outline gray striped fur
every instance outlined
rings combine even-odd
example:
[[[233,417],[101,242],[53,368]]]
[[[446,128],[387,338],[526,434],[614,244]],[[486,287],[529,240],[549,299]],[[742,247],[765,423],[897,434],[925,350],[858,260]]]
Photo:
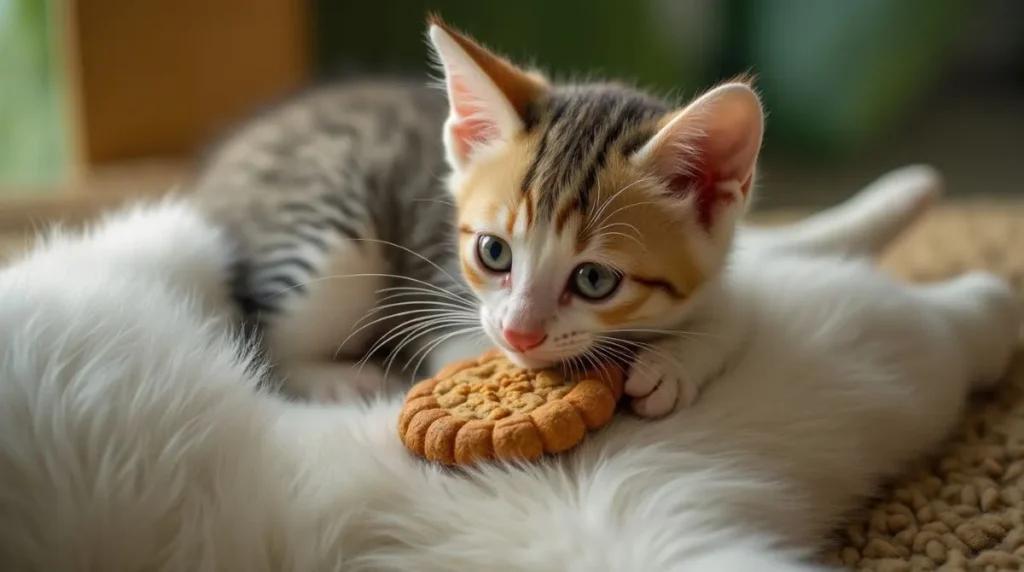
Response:
[[[522,184],[524,192],[531,188],[540,189],[538,216],[543,219],[554,219],[557,205],[576,199],[580,209],[586,211],[597,175],[604,167],[609,153],[631,154],[655,134],[654,122],[670,109],[666,104],[643,93],[617,84],[599,83],[556,88],[542,107],[537,124],[542,134],[533,159]]]
[[[209,215],[227,227],[237,246],[239,265],[235,293],[245,308],[265,316],[278,312],[289,296],[303,296],[303,284],[317,277],[317,269],[301,253],[309,248],[326,251],[332,236],[347,239],[374,239],[394,242],[453,270],[450,231],[452,206],[439,178],[445,169],[439,133],[447,108],[442,94],[425,86],[403,81],[362,81],[326,87],[294,99],[243,126],[212,152],[193,186],[197,197]],[[386,248],[394,271],[443,285],[447,279],[426,262],[398,248]]]

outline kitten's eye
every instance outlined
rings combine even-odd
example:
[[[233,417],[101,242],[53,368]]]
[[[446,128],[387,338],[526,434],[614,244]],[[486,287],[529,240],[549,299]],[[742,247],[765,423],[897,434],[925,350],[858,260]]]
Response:
[[[591,300],[598,300],[608,297],[614,292],[621,282],[621,277],[611,269],[595,263],[585,263],[580,265],[575,269],[569,286],[576,294]]]
[[[512,252],[510,246],[502,239],[492,235],[488,235],[484,234],[479,237],[477,245],[477,254],[481,264],[491,271],[499,273],[506,273],[511,270],[512,262]]]

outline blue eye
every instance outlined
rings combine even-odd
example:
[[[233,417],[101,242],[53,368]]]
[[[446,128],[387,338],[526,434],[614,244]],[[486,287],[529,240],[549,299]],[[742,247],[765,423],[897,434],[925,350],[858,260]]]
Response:
[[[570,280],[570,289],[581,297],[594,301],[603,299],[611,295],[618,288],[622,278],[614,271],[604,266],[594,263],[585,263],[576,267]]]
[[[495,236],[483,234],[479,237],[477,245],[477,255],[482,265],[486,268],[494,272],[501,273],[506,273],[511,270],[512,262],[512,252],[510,246],[503,240]]]

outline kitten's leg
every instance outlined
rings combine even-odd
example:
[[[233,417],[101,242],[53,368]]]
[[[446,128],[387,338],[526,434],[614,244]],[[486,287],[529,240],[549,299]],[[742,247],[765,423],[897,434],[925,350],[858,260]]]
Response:
[[[701,334],[673,336],[643,344],[627,376],[624,387],[625,394],[632,397],[631,406],[634,412],[641,417],[652,418],[665,416],[679,406],[685,407],[691,405],[697,398],[704,384],[721,372],[724,367],[724,356],[730,354],[729,347],[739,342],[733,333],[739,312],[722,310],[714,320],[703,320],[693,328]],[[678,356],[688,356],[682,362]]]
[[[339,402],[379,392],[385,388],[383,371],[374,362],[355,364],[376,330],[369,324],[377,317],[371,313],[375,306],[378,292],[385,284],[383,274],[387,272],[387,266],[378,246],[371,242],[358,243],[340,238],[317,265],[318,271],[311,277],[295,276],[289,281],[299,287],[283,287],[279,285],[269,295],[281,297],[274,312],[262,319],[266,325],[265,342],[286,391],[319,402]],[[254,272],[253,282],[259,284],[262,276],[278,276],[283,270],[268,262]],[[316,259],[317,252],[309,251],[306,259]]]
[[[950,323],[964,350],[966,373],[972,381],[975,389],[986,389],[1002,379],[1018,343],[1021,329],[1021,307],[1014,293],[1005,280],[993,274],[978,271],[969,273],[945,282],[914,287],[919,295],[930,302]]]
[[[647,418],[657,418],[668,414],[676,408],[689,406],[695,401],[703,384],[721,369],[720,353],[715,351],[702,351],[708,342],[704,340],[682,339],[667,339],[648,344],[646,348],[638,353],[625,382],[624,393],[632,397],[631,407],[637,415]],[[689,356],[685,363],[674,357],[679,355]]]
[[[844,203],[811,216],[790,226],[776,229],[744,228],[740,236],[756,248],[779,248],[811,254],[859,256],[875,256],[914,222],[940,197],[943,191],[942,177],[935,169],[920,164],[894,170],[880,177]]]

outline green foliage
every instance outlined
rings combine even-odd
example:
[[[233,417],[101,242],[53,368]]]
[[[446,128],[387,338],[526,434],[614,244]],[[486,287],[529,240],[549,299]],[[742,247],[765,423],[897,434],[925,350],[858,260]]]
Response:
[[[31,186],[53,182],[61,177],[67,157],[66,139],[62,102],[62,79],[59,75],[54,46],[57,27],[52,9],[56,3],[45,0],[0,0],[0,106],[0,182],[6,186]]]
[[[965,16],[966,2],[959,0],[860,0],[853,2],[823,2],[819,0],[777,0],[748,3],[749,54],[761,75],[760,85],[771,113],[772,133],[807,154],[839,154],[870,144],[898,125],[918,104],[944,68],[946,53],[955,37],[956,26]]]
[[[375,2],[337,2],[333,0],[318,0],[316,9],[317,47],[322,71],[330,74],[340,69],[371,70],[388,69],[407,72],[427,70],[427,50],[425,40],[425,17],[428,12],[436,11],[453,25],[466,31],[523,65],[542,62],[544,70],[559,78],[573,77],[568,74],[590,74],[636,81],[641,85],[663,91],[693,89],[702,79],[707,62],[672,49],[671,27],[657,26],[659,15],[650,2],[624,2],[620,0],[526,0],[502,3],[469,2],[458,0],[379,0]]]

